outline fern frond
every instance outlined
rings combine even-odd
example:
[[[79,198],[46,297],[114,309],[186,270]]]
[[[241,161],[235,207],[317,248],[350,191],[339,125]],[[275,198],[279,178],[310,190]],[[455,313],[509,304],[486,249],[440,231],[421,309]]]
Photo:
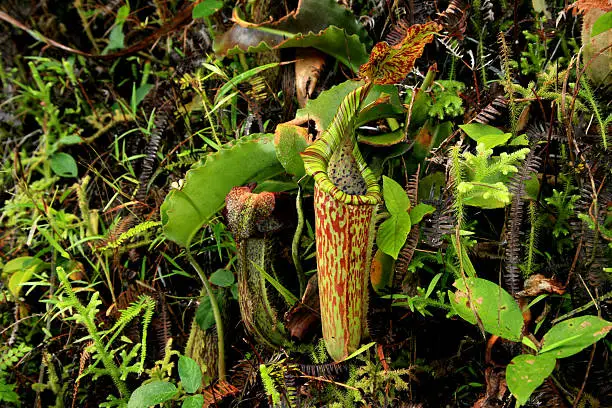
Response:
[[[281,400],[281,393],[277,390],[275,382],[271,375],[273,368],[269,367],[265,364],[260,364],[259,368],[261,380],[265,390],[266,394],[272,399],[273,405],[275,407],[279,405]]]
[[[479,111],[478,114],[469,122],[475,122],[485,124],[487,124],[503,114],[498,109],[503,109],[507,107],[507,100],[501,96],[497,96],[494,100]]]
[[[125,244],[129,240],[142,234],[146,231],[153,228],[161,226],[161,221],[145,221],[131,228],[126,231],[121,233],[118,237],[112,240],[109,239],[104,246],[98,248],[97,251],[105,251],[119,248]]]
[[[151,113],[152,118],[153,128],[150,133],[150,137],[145,150],[145,156],[142,163],[139,179],[139,185],[134,198],[138,202],[144,203],[148,187],[148,184],[153,173],[153,167],[162,138],[163,133],[168,126],[168,116],[163,107],[160,111]]]
[[[521,229],[523,217],[523,212],[525,189],[525,183],[531,176],[535,172],[539,169],[540,163],[540,158],[535,156],[535,151],[527,149],[528,153],[527,157],[520,170],[512,179],[508,189],[513,195],[509,214],[506,227],[507,241],[505,252],[505,270],[504,279],[507,287],[513,296],[521,290],[522,284],[522,278],[519,266],[520,262],[521,240]]]
[[[533,201],[529,201],[529,217],[530,229],[523,271],[523,276],[527,277],[536,272],[536,266],[534,261],[535,257],[535,249],[538,241],[540,222],[537,210],[536,205]]]

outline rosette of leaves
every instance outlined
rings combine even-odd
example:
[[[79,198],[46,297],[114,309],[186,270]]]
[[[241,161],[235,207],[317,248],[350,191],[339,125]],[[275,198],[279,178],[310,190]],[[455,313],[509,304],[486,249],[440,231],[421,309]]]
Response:
[[[364,161],[357,144],[354,132],[356,118],[365,99],[373,84],[391,84],[401,81],[413,67],[414,63],[439,27],[435,22],[411,27],[406,32],[406,37],[394,47],[382,42],[375,46],[369,61],[360,68],[359,73],[366,83],[348,94],[342,101],[331,124],[320,138],[307,148],[302,155],[306,172],[314,178],[315,233],[317,250],[317,264],[323,335],[329,355],[338,362],[358,349],[366,320],[367,294],[374,225],[373,221],[375,210],[382,200],[377,178]]]
[[[355,17],[350,11],[333,0],[300,0],[297,8],[278,20],[257,24],[245,21],[238,8],[234,9],[232,19],[235,23],[233,27],[215,40],[214,49],[218,56],[230,56],[246,52],[251,53],[262,52],[287,48],[302,48],[311,47],[319,50],[333,57],[356,72],[360,65],[367,61],[367,55],[366,48],[371,44],[371,40],[363,27],[356,21]]]

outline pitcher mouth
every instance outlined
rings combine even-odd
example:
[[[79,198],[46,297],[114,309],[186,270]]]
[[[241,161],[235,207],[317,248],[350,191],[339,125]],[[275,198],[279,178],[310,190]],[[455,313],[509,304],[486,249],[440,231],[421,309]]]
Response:
[[[382,203],[381,190],[376,177],[366,164],[356,142],[353,143],[352,155],[358,168],[359,173],[365,182],[365,194],[349,194],[342,190],[331,180],[328,172],[329,164],[333,154],[348,139],[352,139],[354,119],[359,111],[361,103],[369,91],[370,85],[366,84],[347,95],[348,103],[340,106],[332,123],[322,136],[311,145],[301,154],[306,172],[314,178],[316,187],[331,196],[335,199],[346,204],[357,205],[376,205]]]

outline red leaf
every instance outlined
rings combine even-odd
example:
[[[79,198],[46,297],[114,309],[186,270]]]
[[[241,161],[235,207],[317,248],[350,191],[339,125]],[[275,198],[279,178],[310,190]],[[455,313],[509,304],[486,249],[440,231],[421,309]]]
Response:
[[[392,46],[385,42],[376,43],[370,55],[369,61],[361,66],[359,70],[359,76],[376,84],[390,84],[397,83],[403,80],[412,69],[417,58],[422,55],[425,45],[431,42],[435,33],[441,30],[442,27],[436,22],[429,22],[425,24],[414,25],[406,29],[404,38],[398,43]]]

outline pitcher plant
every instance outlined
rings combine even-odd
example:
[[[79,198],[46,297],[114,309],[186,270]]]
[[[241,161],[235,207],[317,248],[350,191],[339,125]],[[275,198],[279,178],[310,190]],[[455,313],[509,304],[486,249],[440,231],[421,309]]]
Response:
[[[382,201],[381,190],[376,177],[367,165],[360,152],[354,133],[354,125],[362,104],[373,85],[399,83],[412,68],[416,59],[421,55],[426,44],[432,41],[434,33],[440,30],[440,26],[435,22],[405,28],[404,38],[398,43],[391,46],[384,42],[376,44],[367,63],[360,68],[359,73],[363,84],[347,95],[340,105],[332,123],[319,139],[306,149],[302,155],[306,172],[314,178],[315,236],[323,337],[329,354],[336,362],[344,359],[358,348],[365,330],[368,299],[368,282],[374,232],[374,218],[377,207]]]

